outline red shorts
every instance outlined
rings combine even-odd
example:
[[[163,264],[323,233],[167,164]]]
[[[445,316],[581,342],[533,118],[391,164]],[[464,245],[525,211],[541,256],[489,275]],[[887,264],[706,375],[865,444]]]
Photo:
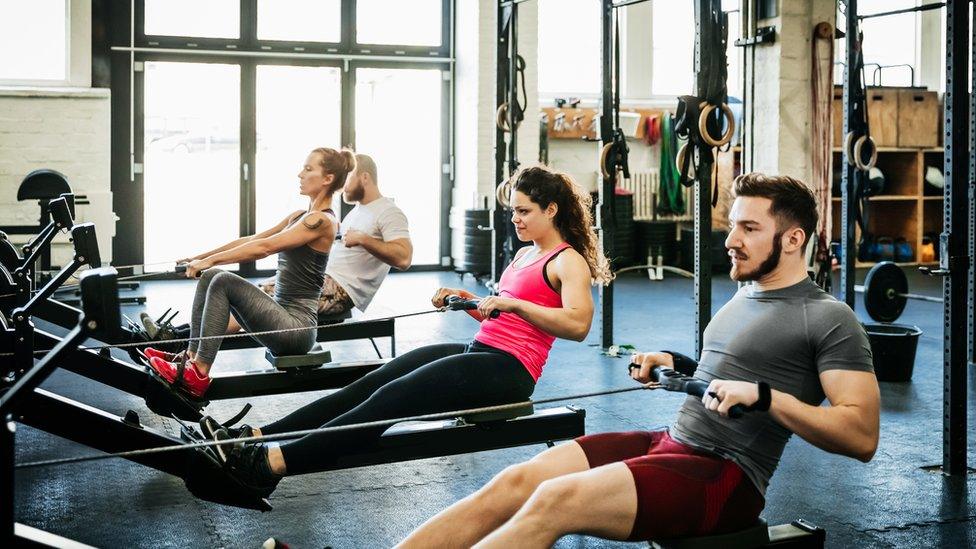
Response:
[[[591,468],[621,461],[627,465],[634,478],[638,501],[637,512],[629,541],[701,536],[741,530],[754,524],[764,506],[764,499],[738,465],[731,461],[690,447],[673,440],[666,430],[650,432],[642,431],[599,434],[581,437],[575,440],[583,449]]]

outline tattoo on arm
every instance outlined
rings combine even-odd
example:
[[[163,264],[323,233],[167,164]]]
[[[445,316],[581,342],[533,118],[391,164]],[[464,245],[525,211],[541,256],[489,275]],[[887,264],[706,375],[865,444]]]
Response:
[[[320,217],[317,217],[313,220],[307,217],[302,220],[303,225],[310,230],[315,230],[321,226],[324,220]]]

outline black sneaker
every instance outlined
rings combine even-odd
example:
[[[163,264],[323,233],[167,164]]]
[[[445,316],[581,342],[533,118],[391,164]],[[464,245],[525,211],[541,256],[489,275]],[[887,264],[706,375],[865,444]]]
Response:
[[[203,435],[206,439],[216,441],[227,441],[227,444],[221,444],[214,447],[219,456],[222,463],[226,463],[229,455],[235,444],[236,439],[251,437],[255,436],[254,430],[250,426],[245,424],[237,427],[225,427],[210,416],[204,415],[199,422],[200,429]]]
[[[229,453],[226,465],[227,470],[240,483],[262,497],[268,497],[275,489],[277,485],[283,477],[272,472],[269,462],[267,448],[263,443],[253,444],[238,443],[234,445],[233,450]]]

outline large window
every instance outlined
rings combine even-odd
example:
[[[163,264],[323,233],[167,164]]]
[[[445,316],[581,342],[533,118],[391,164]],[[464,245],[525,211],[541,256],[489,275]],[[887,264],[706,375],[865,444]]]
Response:
[[[669,2],[655,2],[653,6],[653,21],[651,39],[653,53],[652,68],[652,91],[654,95],[675,96],[692,93],[694,84],[694,59],[695,25],[693,3],[689,0],[681,0]]]
[[[918,68],[918,36],[919,14],[916,12],[862,20],[861,26],[863,33],[863,45],[866,85],[881,84],[888,86],[912,86],[912,69]],[[917,6],[917,0],[858,0],[858,13],[862,15]]]
[[[220,38],[238,38],[240,25],[240,0],[210,0],[202,2],[194,0],[145,0],[145,35]]]
[[[439,265],[450,248],[445,197],[450,197],[449,130],[451,0],[416,0],[401,3],[388,0],[135,0],[132,125],[122,122],[128,111],[116,113],[121,123],[113,125],[113,141],[127,143],[133,127],[134,151],[113,156],[113,172],[125,174],[130,184],[118,187],[116,210],[128,226],[143,227],[142,239],[128,239],[116,248],[117,262],[153,264],[186,257],[274,226],[291,212],[308,207],[308,198],[298,194],[297,176],[309,152],[319,147],[338,149],[347,145],[376,159],[383,193],[394,198],[407,215],[414,235],[414,266]],[[274,268],[276,257],[239,265],[243,275],[264,275]],[[128,74],[112,75],[113,94],[129,95]],[[332,208],[343,213],[351,209],[337,197]],[[112,12],[116,23],[128,24],[128,18]]]
[[[390,0],[357,0],[356,5],[357,16],[356,21],[356,30],[357,42],[361,44],[376,44],[418,46],[442,46],[442,0],[415,0],[390,2]]]
[[[30,2],[10,1],[0,3],[0,66],[0,81],[45,82],[62,82],[68,79],[69,12],[67,0],[31,0]]]
[[[337,0],[257,0],[257,36],[259,40],[303,41],[311,42],[339,42],[341,38],[341,2]]]
[[[694,55],[695,33],[694,7],[692,0],[660,0],[618,9],[621,33],[621,75],[625,99],[669,98],[694,92]],[[601,0],[538,0],[538,77],[539,93],[543,96],[578,96],[594,98],[601,93]],[[741,87],[741,50],[732,44],[740,35],[739,0],[723,0],[722,9],[728,13],[728,95],[739,95]]]
[[[255,175],[256,209],[256,230],[263,230],[269,228],[297,209],[307,209],[309,199],[298,194],[298,174],[308,153],[315,148],[323,147],[338,148],[341,142],[341,84],[340,69],[336,67],[263,66],[257,66],[256,125],[257,130]],[[275,265],[275,257],[270,257],[258,262],[258,269],[272,269]]]
[[[148,228],[145,235],[145,263],[168,269],[167,262],[191,256],[217,247],[239,236],[240,228],[236,205],[240,202],[237,172],[240,161],[239,95],[240,77],[238,65],[220,64],[150,62],[145,65],[145,131],[144,226]]]
[[[431,213],[441,210],[441,195],[438,183],[442,176],[441,135],[442,78],[440,70],[394,69],[358,69],[356,76],[356,142],[360,151],[373,157],[377,165],[379,187],[383,194],[392,197],[408,218],[414,249],[414,262],[418,264],[435,264],[439,262],[439,251],[425,243],[440,242],[441,220]],[[390,124],[391,113],[397,113],[396,124]]]
[[[538,0],[538,88],[540,93],[546,95],[574,95],[599,94],[601,85],[601,65],[600,0]]]

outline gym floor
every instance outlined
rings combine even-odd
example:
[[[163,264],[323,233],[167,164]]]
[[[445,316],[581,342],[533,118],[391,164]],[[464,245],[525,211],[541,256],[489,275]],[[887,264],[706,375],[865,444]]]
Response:
[[[388,547],[439,510],[475,490],[507,465],[526,459],[545,448],[535,446],[393,464],[284,479],[270,500],[275,510],[264,514],[195,500],[177,478],[119,459],[17,471],[17,520],[89,544],[102,547],[257,547],[271,535],[296,547]],[[976,507],[967,494],[976,488],[976,477],[949,478],[921,467],[942,463],[942,307],[938,304],[910,300],[900,322],[922,327],[912,383],[882,383],[881,443],[874,460],[866,464],[824,452],[793,436],[768,492],[764,517],[772,524],[803,518],[826,529],[828,547],[969,547],[976,543]],[[692,280],[672,276],[655,283],[632,273],[617,281],[614,340],[644,349],[670,348],[691,354],[693,349],[694,305]],[[625,360],[602,356],[597,348],[600,338],[598,313],[586,343],[557,341],[534,398],[545,398],[630,386]],[[643,429],[670,424],[684,396],[658,391],[634,392],[567,402],[586,409],[586,432]],[[428,297],[436,286],[459,287],[484,295],[484,289],[468,276],[462,283],[452,272],[400,273],[388,278],[369,311],[370,318],[429,309]],[[177,434],[176,422],[151,414],[140,400],[60,370],[43,387],[119,415],[134,409],[144,423]],[[400,353],[431,342],[470,340],[476,326],[461,313],[444,313],[397,320],[397,342]],[[17,462],[90,454],[93,450],[19,425]],[[157,315],[170,306],[184,309],[179,318],[185,319],[192,295],[191,282],[147,282],[138,290],[147,296],[146,310]],[[251,399],[254,407],[245,422],[260,426],[317,397],[313,393]],[[216,368],[232,370],[265,367],[261,350],[231,351],[218,357]],[[332,346],[335,360],[352,360],[375,355],[368,342],[345,342]],[[556,547],[622,547],[630,545],[581,536],[564,537]],[[910,288],[918,294],[941,295],[941,282],[909,272]],[[716,310],[735,292],[735,284],[723,275],[716,275],[713,296]],[[229,417],[244,404],[242,400],[217,402],[208,409],[216,417]],[[976,417],[976,386],[970,378],[969,416]],[[143,308],[127,306],[125,312],[132,317]],[[858,315],[868,321],[859,300]]]

